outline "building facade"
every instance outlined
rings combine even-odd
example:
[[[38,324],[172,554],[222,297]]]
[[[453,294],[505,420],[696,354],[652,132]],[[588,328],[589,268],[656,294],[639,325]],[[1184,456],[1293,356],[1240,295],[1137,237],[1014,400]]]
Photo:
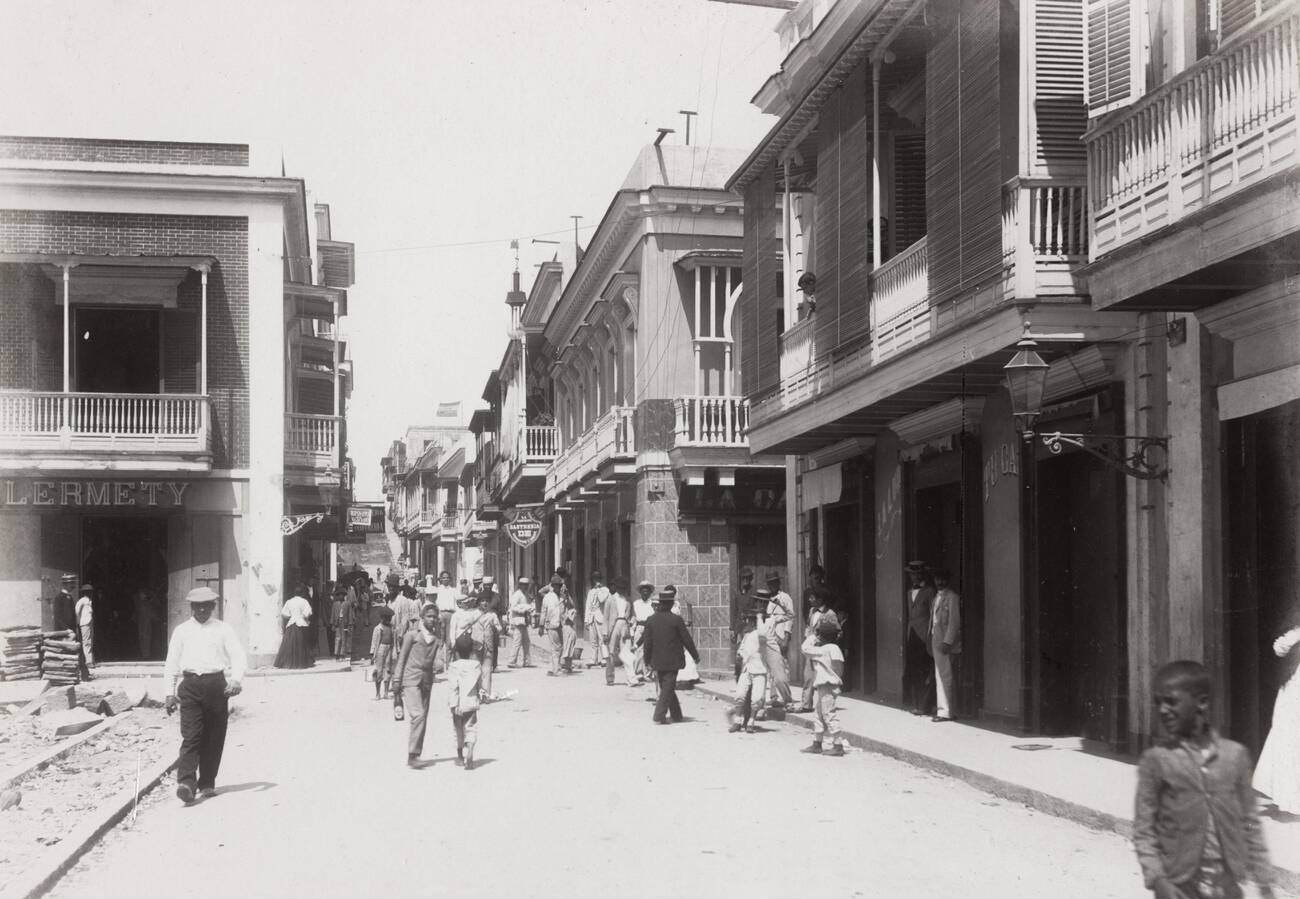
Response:
[[[906,624],[904,565],[914,559],[950,569],[963,601],[964,647],[957,674],[957,714],[998,728],[1084,737],[1124,752],[1146,744],[1153,729],[1146,712],[1150,670],[1171,658],[1190,655],[1231,673],[1222,597],[1244,584],[1280,559],[1294,598],[1294,556],[1225,560],[1224,528],[1255,513],[1226,504],[1247,463],[1223,469],[1225,439],[1277,460],[1295,437],[1286,404],[1294,392],[1295,285],[1284,277],[1296,258],[1295,149],[1295,12],[1224,2],[1213,33],[1191,2],[1112,4],[1079,0],[803,2],[781,20],[788,56],[754,101],[780,119],[728,182],[745,196],[744,292],[737,318],[753,452],[787,454],[789,554],[801,574],[821,563],[846,615],[850,688],[901,704]],[[1004,372],[1028,323],[1050,365],[1034,430],[1028,437],[1015,418]],[[1209,253],[1204,220],[1234,220],[1241,232]],[[1148,436],[1138,478],[1105,461],[1128,456]],[[1243,399],[1229,415],[1206,399],[1216,392]],[[1150,269],[1145,286],[1132,278],[1138,259]],[[1268,424],[1222,424],[1259,413]],[[1271,520],[1295,517],[1280,499]],[[1282,340],[1267,355],[1250,341]],[[1240,338],[1247,352],[1232,354],[1223,342]],[[1198,312],[1174,325],[1168,309]]]
[[[0,522],[0,620],[4,625],[50,623],[50,603],[66,571],[95,586],[97,656],[109,661],[162,658],[168,630],[187,616],[186,592],[201,584],[221,595],[221,614],[236,627],[255,661],[270,660],[278,647],[286,577],[300,577],[308,555],[287,534],[299,508],[339,524],[349,485],[342,419],[351,369],[335,329],[345,312],[353,265],[351,245],[330,240],[328,207],[312,208],[302,180],[282,177],[280,160],[247,145],[20,137],[0,137],[0,288],[6,301],[0,342],[0,461],[4,498]],[[312,390],[299,368],[317,368],[330,387]],[[311,562],[333,567],[318,543]]]

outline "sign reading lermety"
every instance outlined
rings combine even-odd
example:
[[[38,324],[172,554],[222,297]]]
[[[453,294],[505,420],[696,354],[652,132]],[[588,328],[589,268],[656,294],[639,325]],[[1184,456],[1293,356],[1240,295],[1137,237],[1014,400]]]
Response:
[[[185,481],[57,479],[0,479],[0,507],[8,508],[27,507],[53,507],[176,508],[184,506],[185,494],[191,484]]]
[[[507,533],[512,541],[521,547],[529,547],[539,539],[543,530],[543,525],[539,511],[532,509],[518,509],[511,513],[507,513],[509,519],[504,526]]]

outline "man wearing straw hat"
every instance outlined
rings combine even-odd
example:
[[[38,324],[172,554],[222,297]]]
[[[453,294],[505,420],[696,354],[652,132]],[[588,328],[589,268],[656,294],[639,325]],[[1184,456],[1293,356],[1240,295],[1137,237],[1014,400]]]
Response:
[[[215,795],[215,781],[223,753],[229,712],[229,698],[241,692],[246,663],[245,653],[232,626],[212,616],[219,596],[205,585],[190,590],[187,596],[192,617],[175,628],[170,639],[164,670],[165,708],[169,716],[180,707],[182,740],[177,767],[177,796],[188,805],[197,797],[207,798]]]

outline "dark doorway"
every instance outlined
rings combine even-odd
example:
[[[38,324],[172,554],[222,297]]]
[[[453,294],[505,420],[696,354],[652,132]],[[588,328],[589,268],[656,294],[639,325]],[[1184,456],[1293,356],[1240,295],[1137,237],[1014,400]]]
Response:
[[[619,524],[621,549],[620,556],[620,574],[630,579],[632,578],[634,569],[632,553],[632,522],[622,522]]]
[[[1229,736],[1246,744],[1257,755],[1270,729],[1277,692],[1294,670],[1296,652],[1278,660],[1271,648],[1275,638],[1300,623],[1300,546],[1297,542],[1300,509],[1300,399],[1270,410],[1223,423],[1225,550],[1229,614],[1227,618],[1228,696],[1223,704]]]
[[[841,644],[845,657],[845,692],[861,691],[863,662],[861,642],[859,637],[863,612],[861,601],[861,544],[859,532],[860,509],[857,503],[823,507],[826,579],[834,595],[834,606],[841,619],[842,633]]]
[[[94,586],[94,650],[97,661],[158,660],[165,656],[168,568],[166,558],[166,519],[157,517],[85,517],[82,526],[82,581]]]
[[[156,394],[161,389],[159,313],[155,310],[93,307],[76,309],[75,332],[73,336],[77,391],[104,393],[133,393]]]
[[[1051,735],[1073,735],[1104,742],[1122,752],[1127,742],[1127,607],[1124,574],[1122,512],[1120,475],[1086,454],[1076,452],[1037,461],[1037,515],[1039,590],[1039,660],[1038,710],[1042,732]]]
[[[922,560],[932,567],[948,569],[952,577],[952,587],[961,595],[965,585],[960,582],[961,570],[961,491],[959,481],[916,490],[915,545],[915,558]]]

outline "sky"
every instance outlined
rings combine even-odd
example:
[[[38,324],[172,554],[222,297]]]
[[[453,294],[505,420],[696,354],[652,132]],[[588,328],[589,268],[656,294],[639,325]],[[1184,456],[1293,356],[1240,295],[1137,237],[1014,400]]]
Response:
[[[315,199],[330,204],[334,239],[355,243],[357,279],[349,294],[347,329],[355,376],[347,429],[360,500],[380,497],[379,459],[408,426],[431,420],[436,403],[460,400],[473,409],[504,350],[509,317],[504,302],[515,260],[509,240],[519,238],[524,290],[555,247],[531,239],[573,239],[572,215],[581,215],[579,238],[585,244],[641,147],[653,141],[658,126],[678,129],[668,142],[684,140],[683,108],[696,110],[691,143],[751,149],[774,122],[748,101],[780,62],[776,34],[780,10],[701,0],[396,0],[224,1],[220,3],[0,1],[0,130],[7,134],[275,143],[281,147],[289,175],[304,178]]]

